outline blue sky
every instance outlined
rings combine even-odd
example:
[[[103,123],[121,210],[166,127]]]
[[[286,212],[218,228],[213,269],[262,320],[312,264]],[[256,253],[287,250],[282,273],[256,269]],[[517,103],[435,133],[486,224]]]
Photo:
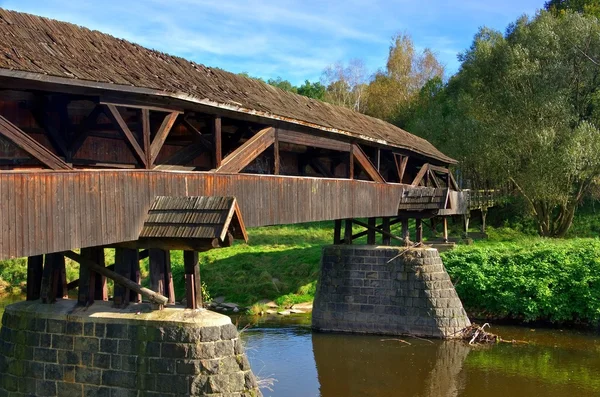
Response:
[[[456,55],[470,46],[473,36],[481,25],[504,31],[507,25],[523,14],[533,15],[545,0],[506,0],[501,2],[489,0],[386,0],[355,0],[333,1],[293,0],[266,1],[254,0],[129,0],[0,0],[1,7],[67,21],[105,32],[162,51],[233,72],[247,72],[253,76],[268,78],[282,77],[297,85],[306,79],[317,81],[325,67],[338,61],[346,62],[354,58],[363,59],[370,74],[385,65],[391,37],[398,32],[409,32],[418,48],[431,47],[446,66],[448,74],[455,73],[459,66]]]

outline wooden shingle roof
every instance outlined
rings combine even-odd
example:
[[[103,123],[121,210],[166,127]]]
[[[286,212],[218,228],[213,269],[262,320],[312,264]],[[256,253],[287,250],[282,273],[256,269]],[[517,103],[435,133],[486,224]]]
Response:
[[[148,90],[153,94],[284,121],[408,150],[444,163],[456,163],[453,159],[443,154],[427,141],[388,123],[353,111],[285,91],[258,81],[149,49],[127,41],[71,24],[23,13],[0,9],[0,76],[19,77],[24,74],[33,80],[37,74],[67,79],[108,84],[114,87]]]
[[[227,233],[231,233],[234,239],[241,239],[247,242],[247,236],[239,208],[234,197],[207,196],[189,197],[180,197],[158,196],[152,204],[140,234],[140,239],[193,239],[210,240],[217,239],[222,242],[227,239]]]

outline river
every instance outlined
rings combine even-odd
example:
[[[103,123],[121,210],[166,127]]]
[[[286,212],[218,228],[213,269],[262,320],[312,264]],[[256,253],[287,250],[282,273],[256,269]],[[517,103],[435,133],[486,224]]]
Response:
[[[265,383],[273,382],[269,389],[263,389],[264,397],[357,397],[361,396],[384,397],[401,397],[405,396],[434,397],[466,396],[481,397],[538,396],[550,397],[575,396],[600,396],[600,335],[592,332],[507,326],[493,327],[492,331],[507,339],[526,340],[530,344],[522,345],[503,344],[483,347],[471,347],[462,342],[426,340],[416,338],[312,333],[309,326],[310,318],[307,314],[265,319],[241,332],[254,373]],[[0,301],[0,315],[8,301]]]

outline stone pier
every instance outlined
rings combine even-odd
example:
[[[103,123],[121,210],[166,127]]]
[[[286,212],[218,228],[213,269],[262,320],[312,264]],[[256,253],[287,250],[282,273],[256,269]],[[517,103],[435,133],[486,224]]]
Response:
[[[6,307],[0,331],[0,397],[9,396],[111,396],[261,396],[239,337],[238,331],[227,316],[205,310],[197,311],[180,308],[170,308],[153,312],[147,304],[130,305],[126,310],[113,309],[108,302],[98,302],[86,309],[75,306],[73,300],[63,300],[50,305],[33,301],[17,303]]]
[[[461,328],[471,325],[437,250],[429,248],[407,249],[400,247],[334,245],[325,247],[323,251],[320,276],[313,311],[312,325],[314,330],[325,331],[401,335],[412,335],[439,338],[452,338]]]

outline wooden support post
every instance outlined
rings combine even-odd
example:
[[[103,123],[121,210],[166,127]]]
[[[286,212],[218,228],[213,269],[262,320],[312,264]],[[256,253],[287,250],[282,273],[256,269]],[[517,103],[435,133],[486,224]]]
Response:
[[[149,249],[149,261],[151,288],[161,294],[167,296],[169,304],[174,304],[175,302],[173,281],[171,269],[170,252],[166,250],[158,249]]]
[[[66,298],[68,291],[66,279],[65,258],[61,253],[54,253],[45,255],[45,263],[42,278],[40,295],[43,303],[51,303],[55,302],[57,297]]]
[[[336,219],[334,223],[334,244],[337,245],[341,244],[342,240],[341,236],[341,232],[342,220],[340,219]]]
[[[91,304],[96,300],[108,300],[107,286],[105,277],[91,270],[87,267],[83,265],[80,268],[80,274],[78,286],[78,305],[87,305]],[[100,247],[81,248],[81,256],[96,263],[100,266],[104,266],[105,262],[104,249]]]
[[[202,308],[203,303],[200,270],[199,265],[198,252],[194,251],[184,251],[184,265],[186,281],[186,294],[187,308],[194,309]]]
[[[150,122],[149,109],[143,108],[141,111],[142,124],[143,144],[143,151],[145,156],[146,168],[151,169],[153,168],[151,150],[151,137]]]
[[[390,217],[384,217],[382,220],[382,228],[385,232],[390,233],[391,233]],[[387,246],[391,245],[391,239],[390,235],[382,234],[382,244]]]
[[[171,266],[170,251],[165,251],[165,279],[164,283],[165,287],[165,295],[169,299],[168,304],[175,304],[175,299],[174,286]]]
[[[279,176],[280,172],[280,153],[278,131],[276,128],[275,132],[274,147],[274,174]]]
[[[165,267],[164,265],[165,259],[164,251],[159,249],[149,249],[149,265],[150,287],[153,290],[162,295],[165,295],[164,281],[165,279],[164,271]]]
[[[470,211],[468,210],[467,209],[468,213],[463,215],[464,225],[464,238],[468,238],[468,233],[470,218]]]
[[[141,278],[140,261],[139,252],[137,252],[137,260],[131,262],[131,280],[137,284],[141,284]],[[130,289],[130,294],[129,298],[131,302],[138,303],[142,303],[142,297],[140,293]]]
[[[486,221],[488,210],[488,208],[486,207],[482,207],[481,212],[481,216],[482,220],[481,225],[481,232],[484,233],[486,232]]]
[[[422,243],[423,241],[423,226],[422,219],[420,218],[416,218],[416,242],[418,243]]]
[[[370,217],[372,218],[368,218],[367,222],[370,227],[368,230],[367,237],[367,244],[370,245],[375,245],[376,241],[376,233],[375,229],[376,223],[376,218]]]
[[[39,256],[28,257],[27,268],[27,300],[38,300],[40,297],[41,283],[43,271],[43,255],[37,255]]]
[[[214,168],[216,169],[221,166],[222,158],[222,140],[221,123],[221,119],[219,116],[215,116],[213,120],[212,127],[213,138],[214,146]]]
[[[352,145],[350,149],[349,156],[349,179],[354,179],[354,145]]]
[[[167,298],[134,282],[112,271],[107,267],[100,266],[94,262],[82,257],[82,256],[72,251],[67,251],[63,254],[72,260],[80,263],[82,265],[87,266],[94,271],[110,279],[114,280],[115,284],[123,285],[127,288],[138,292],[150,300],[150,301],[159,305],[163,305],[167,303],[168,299]]]
[[[115,272],[124,278],[128,280],[134,281],[132,275],[132,270],[134,263],[139,262],[138,249],[120,248],[115,248]],[[130,293],[130,289],[121,285],[114,285],[114,303],[116,307],[123,307],[129,304],[131,295]]]
[[[401,224],[402,222],[402,239],[406,240],[406,239],[410,237],[409,224],[408,218],[403,218]]]
[[[445,216],[441,219],[443,219],[443,240],[446,244],[448,241],[448,224],[447,217]]]
[[[344,244],[351,245],[352,243],[352,219],[346,219],[345,221],[344,240]]]
[[[43,303],[51,303],[55,302],[56,297],[53,293],[52,287],[53,283],[53,267],[51,264],[50,255],[46,255],[44,259],[44,264],[42,277],[41,284],[40,296]]]

